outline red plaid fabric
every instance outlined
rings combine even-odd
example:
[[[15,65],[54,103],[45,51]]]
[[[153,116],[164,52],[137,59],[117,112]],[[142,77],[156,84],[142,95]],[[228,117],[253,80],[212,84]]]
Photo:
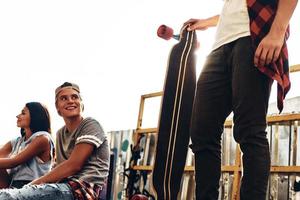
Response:
[[[278,2],[278,0],[247,0],[247,4],[250,21],[250,28],[251,36],[255,49],[257,48],[260,42],[266,35],[269,31],[273,22],[276,13]],[[286,42],[289,36],[289,27],[286,32],[285,39],[284,43],[282,47],[279,59],[275,62],[271,63],[270,65],[264,66],[258,66],[258,69],[272,79],[277,81],[277,106],[280,113],[283,108],[283,101],[286,95],[290,88],[289,70],[288,55],[288,51],[287,47]]]
[[[102,189],[100,186],[94,184],[90,184],[84,181],[77,180],[73,179],[67,179],[66,182],[67,183],[69,184],[72,189],[72,190],[74,197],[75,200],[98,200],[100,196]]]

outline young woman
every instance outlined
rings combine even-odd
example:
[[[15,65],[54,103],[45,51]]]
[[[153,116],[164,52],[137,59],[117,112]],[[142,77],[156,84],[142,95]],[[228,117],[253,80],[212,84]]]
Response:
[[[50,135],[51,131],[50,124],[50,117],[47,108],[40,103],[36,102],[28,102],[17,117],[17,126],[21,128],[21,137],[12,140],[0,148],[0,188],[6,188],[11,187],[16,188],[20,188],[24,185],[42,176],[50,171],[54,155],[54,145]]]

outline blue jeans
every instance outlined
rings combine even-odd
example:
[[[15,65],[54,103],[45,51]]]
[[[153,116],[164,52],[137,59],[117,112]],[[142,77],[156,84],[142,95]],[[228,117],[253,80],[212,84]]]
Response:
[[[53,183],[53,184],[31,185],[26,185],[23,187],[19,189],[1,189],[0,192],[0,199],[11,200],[26,200],[30,199],[35,200],[51,200],[55,199],[64,200],[74,200],[73,196],[72,191],[69,185],[65,183]]]

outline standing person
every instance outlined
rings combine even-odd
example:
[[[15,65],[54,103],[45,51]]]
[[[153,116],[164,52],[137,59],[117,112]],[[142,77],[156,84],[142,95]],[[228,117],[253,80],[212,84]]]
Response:
[[[102,189],[108,176],[109,166],[109,148],[107,138],[99,122],[92,118],[82,118],[83,105],[78,85],[72,83],[66,82],[55,90],[55,103],[58,114],[64,119],[65,124],[62,128],[58,130],[56,138],[56,164],[55,168],[45,175],[31,182],[31,184],[27,185],[20,189],[0,190],[0,199],[21,199],[50,200],[54,199],[67,200],[98,200]]]
[[[223,9],[221,14],[207,19],[190,19],[184,24],[190,24],[189,30],[204,30],[217,24],[216,40],[199,77],[192,116],[191,129],[192,149],[195,155],[196,191],[197,200],[218,199],[219,182],[221,171],[221,136],[225,119],[233,110],[234,131],[234,138],[238,142],[243,153],[243,176],[240,191],[241,200],[265,200],[269,174],[270,162],[269,144],[266,135],[266,118],[271,85],[274,79],[278,84],[278,94],[277,103],[280,113],[283,107],[283,100],[290,87],[286,41],[289,34],[288,24],[298,0],[225,0]]]
[[[28,102],[17,117],[17,125],[21,130],[21,136],[6,143],[0,150],[0,188],[6,188],[11,187],[16,188],[20,188],[24,185],[42,176],[50,171],[54,155],[54,145],[50,135],[51,131],[49,112],[45,106],[38,102]]]

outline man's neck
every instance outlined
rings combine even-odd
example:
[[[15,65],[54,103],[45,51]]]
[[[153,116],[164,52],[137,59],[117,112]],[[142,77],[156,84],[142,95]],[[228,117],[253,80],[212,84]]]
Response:
[[[80,124],[83,119],[83,117],[81,116],[75,116],[77,117],[65,118],[64,117],[65,125],[66,127],[69,132],[73,132]]]

